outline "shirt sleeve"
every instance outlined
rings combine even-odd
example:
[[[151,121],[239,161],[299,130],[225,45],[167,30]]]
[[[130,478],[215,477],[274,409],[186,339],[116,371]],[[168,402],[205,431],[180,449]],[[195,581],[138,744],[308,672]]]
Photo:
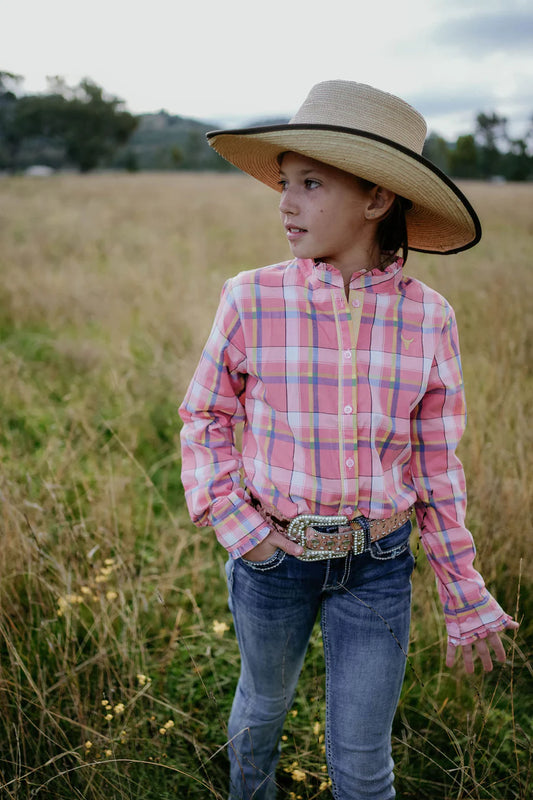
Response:
[[[464,471],[456,453],[456,448],[464,431],[466,420],[464,392],[456,323],[452,309],[448,307],[446,320],[440,335],[431,369],[426,393],[411,415],[412,456],[411,461],[411,472],[418,497],[415,508],[422,544],[435,574],[439,596],[443,606],[449,641],[456,646],[467,644],[505,627],[510,619],[487,590],[482,577],[473,565],[476,552],[472,536],[465,526],[466,494]]]
[[[197,368],[180,409],[183,424],[181,432],[182,462],[182,479],[188,509],[193,523],[199,527],[213,526],[219,541],[235,559],[252,548],[268,535],[270,530],[263,519],[250,504],[248,495],[241,485],[242,456],[235,444],[235,426],[244,420],[243,408],[246,383],[246,359],[244,338],[237,307],[231,292],[231,280],[224,287],[214,323]]]

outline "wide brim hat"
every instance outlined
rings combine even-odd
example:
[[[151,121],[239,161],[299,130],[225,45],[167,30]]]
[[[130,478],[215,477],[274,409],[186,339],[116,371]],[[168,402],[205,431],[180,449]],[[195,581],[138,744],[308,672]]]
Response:
[[[208,142],[222,157],[253,177],[279,192],[279,155],[291,151],[317,160],[382,186],[410,201],[406,216],[409,248],[423,252],[447,254],[456,253],[474,246],[481,239],[481,226],[475,211],[461,190],[441,170],[422,155],[427,128],[424,118],[411,106],[400,98],[367,85],[343,80],[332,80],[315,85],[294,117],[286,124],[214,131],[207,133]]]

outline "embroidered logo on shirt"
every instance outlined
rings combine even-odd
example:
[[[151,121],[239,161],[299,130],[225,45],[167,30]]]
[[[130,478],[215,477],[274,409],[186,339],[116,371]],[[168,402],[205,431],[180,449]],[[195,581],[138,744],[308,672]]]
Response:
[[[414,337],[409,339],[407,339],[402,333],[401,335],[401,339],[406,350],[409,350],[410,345],[411,345],[414,340]]]

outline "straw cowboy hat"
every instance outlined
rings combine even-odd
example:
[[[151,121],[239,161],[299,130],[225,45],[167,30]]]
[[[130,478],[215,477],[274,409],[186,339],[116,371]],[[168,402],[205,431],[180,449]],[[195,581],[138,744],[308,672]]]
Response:
[[[438,168],[421,155],[427,128],[424,119],[413,107],[397,97],[367,85],[341,80],[332,80],[315,85],[301,107],[288,124],[215,131],[207,133],[208,142],[220,155],[240,169],[274,189],[279,190],[279,154],[292,151],[328,164],[378,184],[411,201],[412,206],[406,211],[409,248],[425,252],[448,254],[467,249],[475,245],[481,237],[481,227],[475,211],[458,187]]]

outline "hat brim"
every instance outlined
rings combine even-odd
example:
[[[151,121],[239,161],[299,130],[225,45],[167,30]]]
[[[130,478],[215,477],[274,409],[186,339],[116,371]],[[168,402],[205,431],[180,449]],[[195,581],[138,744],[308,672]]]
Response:
[[[481,226],[476,213],[460,189],[437,167],[424,157],[388,139],[363,131],[332,125],[287,124],[249,128],[207,132],[208,142],[222,157],[243,171],[274,189],[280,191],[278,158],[281,153],[291,151],[317,160],[378,184],[411,201],[412,206],[406,213],[409,248],[420,252],[447,254],[457,253],[474,246],[481,239]]]

